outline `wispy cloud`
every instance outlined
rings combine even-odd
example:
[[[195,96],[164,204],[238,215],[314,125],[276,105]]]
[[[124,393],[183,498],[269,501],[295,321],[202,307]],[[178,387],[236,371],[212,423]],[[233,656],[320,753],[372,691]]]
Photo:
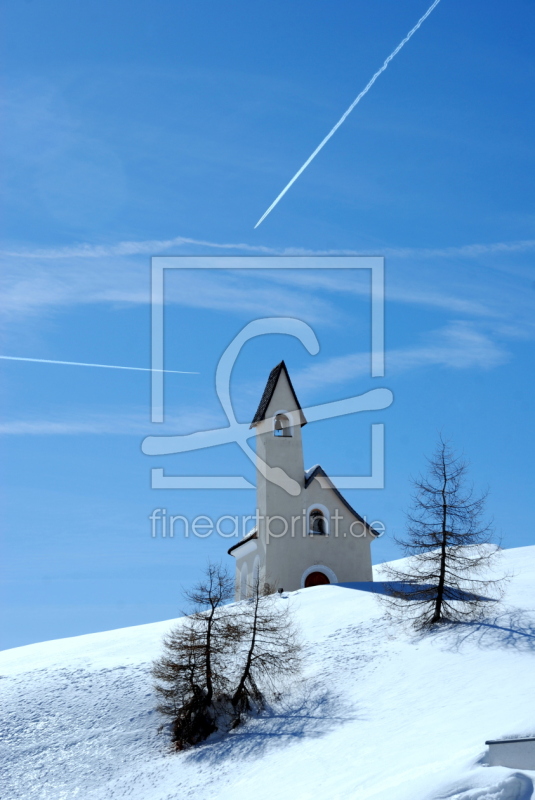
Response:
[[[362,255],[363,251],[349,250],[316,251],[302,248],[278,248],[242,243],[225,243],[181,237],[164,240],[125,241],[113,244],[96,245],[88,243],[67,247],[45,248],[5,248],[2,276],[2,309],[4,317],[15,319],[53,308],[92,303],[149,304],[148,271],[147,255],[198,251],[199,257],[208,253],[275,255]],[[441,248],[379,248],[380,252],[391,259],[387,277],[387,300],[448,311],[472,317],[521,318],[527,325],[532,317],[535,293],[525,291],[526,269],[511,266],[512,257],[535,251],[535,239]],[[330,292],[368,296],[367,281],[331,273],[296,273],[278,271],[261,277],[256,273],[254,288],[243,273],[238,281],[231,274],[211,276],[209,282],[190,273],[179,290],[170,282],[167,302],[194,307],[260,314],[287,314],[299,316],[309,322],[334,320]],[[483,281],[480,271],[491,265],[496,275],[507,272],[507,280],[489,279],[489,269]],[[280,283],[295,287],[295,291],[279,291]],[[448,262],[446,266],[438,265],[439,260]]]
[[[13,419],[0,422],[0,435],[131,435],[142,436],[158,434],[183,434],[224,426],[226,422],[223,411],[214,409],[200,409],[194,412],[188,411],[167,416],[164,424],[156,426],[150,423],[146,412],[120,413],[114,411],[98,414],[83,412],[73,414],[71,408],[46,419]],[[389,350],[386,355],[387,375],[394,375],[417,369],[440,367],[459,370],[471,368],[489,370],[508,361],[509,353],[473,324],[462,321],[457,321],[426,335],[426,343],[408,347]],[[313,393],[320,388],[340,386],[370,375],[370,353],[358,352],[318,362],[292,375],[298,393]],[[239,395],[246,394],[251,387],[248,383],[240,390]],[[252,398],[256,392],[249,392]]]
[[[457,369],[466,369],[470,368],[489,369],[500,365],[509,360],[509,353],[484,333],[471,324],[463,321],[457,321],[426,335],[426,344],[389,350],[386,354],[386,364],[387,374],[392,375],[420,368],[435,366]],[[305,391],[331,385],[342,385],[352,380],[370,375],[370,353],[353,353],[316,363],[296,374],[294,380],[297,389]]]
[[[100,414],[94,414],[85,410],[76,415],[70,409],[51,418],[41,419],[16,419],[6,420],[0,423],[0,435],[38,435],[42,436],[67,435],[133,435],[141,437],[158,434],[186,434],[219,426],[224,423],[224,416],[207,410],[187,411],[173,415],[168,415],[163,425],[152,425],[146,412],[121,413],[113,411]]]
[[[5,250],[0,252],[3,256],[43,259],[76,258],[99,258],[112,256],[153,255],[187,245],[191,245],[226,251],[231,250],[256,253],[277,254],[284,252],[275,248],[259,245],[251,245],[243,243],[220,243],[183,237],[179,237],[163,240],[125,241],[114,244],[104,245],[96,245],[87,243],[71,246],[52,248],[37,248]]]
[[[2,315],[9,320],[36,314],[46,309],[98,303],[113,304],[148,305],[150,301],[148,264],[131,257],[113,257],[108,255],[82,263],[76,258],[57,260],[51,259],[47,264],[39,260],[22,259],[17,263],[7,264],[3,270],[1,300]],[[234,313],[252,313],[258,316],[281,315],[296,316],[309,322],[334,320],[336,316],[332,305],[326,297],[298,289],[282,292],[278,286],[268,282],[258,282],[257,275],[233,274],[215,270],[209,273],[193,270],[169,277],[166,287],[166,303],[196,308],[230,311]]]
[[[486,255],[497,254],[525,253],[535,251],[535,239],[501,242],[479,243],[439,248],[377,246],[371,253],[369,248],[355,249],[331,249],[321,250],[299,247],[289,247],[281,248],[243,243],[224,243],[178,236],[170,239],[158,240],[128,240],[116,243],[106,244],[82,243],[72,246],[45,248],[11,248],[0,251],[0,255],[21,258],[44,259],[83,258],[99,258],[112,256],[155,255],[186,246],[204,247],[217,250],[255,253],[273,255],[375,255],[392,256],[398,258],[448,258],[452,257],[475,258]]]
[[[487,255],[500,254],[526,253],[535,251],[535,240],[528,239],[518,241],[471,244],[451,247],[437,248],[402,248],[388,247],[383,249],[383,254],[400,258],[449,258],[453,257],[476,258]]]
[[[422,280],[416,284],[396,274],[392,277],[388,276],[386,295],[388,301],[439,308],[457,313],[477,316],[504,317],[503,307],[493,307],[490,303],[482,301],[480,297],[463,297],[460,292],[456,295],[445,287],[441,289],[429,288],[429,282]],[[325,290],[346,295],[351,294],[362,297],[369,297],[370,292],[368,275],[355,273],[340,275],[336,270],[321,272],[311,270],[298,273],[284,272],[270,274],[269,280],[283,284],[298,286],[312,290]],[[476,294],[481,295],[481,290]]]

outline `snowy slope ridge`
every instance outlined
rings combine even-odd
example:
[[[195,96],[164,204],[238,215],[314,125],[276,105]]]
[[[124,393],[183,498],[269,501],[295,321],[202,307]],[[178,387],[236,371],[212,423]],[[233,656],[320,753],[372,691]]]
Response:
[[[530,800],[535,774],[484,765],[485,739],[535,734],[535,546],[504,551],[505,568],[515,573],[501,609],[483,625],[468,626],[423,637],[387,625],[375,594],[357,588],[324,586],[298,591],[279,601],[293,605],[305,642],[305,674],[292,689],[286,700],[227,736],[184,753],[171,754],[165,734],[158,735],[149,668],[172,621],[20,647],[0,654],[0,683],[3,708],[0,793],[3,800],[182,800],[187,797],[202,800],[305,800],[309,798],[383,800]]]

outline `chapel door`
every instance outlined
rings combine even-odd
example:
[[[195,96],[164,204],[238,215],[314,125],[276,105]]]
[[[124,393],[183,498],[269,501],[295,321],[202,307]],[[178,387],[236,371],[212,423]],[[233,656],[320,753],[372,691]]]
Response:
[[[305,588],[314,586],[330,584],[328,577],[324,573],[319,571],[315,571],[308,575],[305,581]]]

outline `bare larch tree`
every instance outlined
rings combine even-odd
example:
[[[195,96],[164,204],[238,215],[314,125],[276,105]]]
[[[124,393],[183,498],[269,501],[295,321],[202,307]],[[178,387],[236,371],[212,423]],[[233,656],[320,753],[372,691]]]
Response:
[[[414,486],[413,505],[407,516],[407,533],[405,538],[395,538],[405,555],[410,557],[401,568],[389,566],[384,570],[390,583],[387,598],[388,605],[406,619],[410,619],[418,627],[423,628],[446,622],[462,622],[480,618],[492,599],[500,599],[504,577],[492,578],[492,571],[500,550],[492,541],[492,529],[483,519],[486,493],[477,496],[467,482],[467,463],[455,453],[447,442],[440,438],[436,451],[428,461],[428,473],[413,481]]]
[[[295,625],[289,611],[288,601],[277,594],[267,594],[260,590],[260,580],[258,576],[250,589],[250,598],[239,605],[236,612],[238,625],[241,631],[241,649],[240,666],[237,683],[231,698],[234,715],[233,726],[239,724],[242,714],[255,710],[261,710],[265,707],[267,694],[277,694],[284,679],[298,674],[301,667],[301,649]]]
[[[201,741],[217,729],[215,699],[224,695],[230,689],[225,671],[230,654],[231,642],[235,635],[223,605],[230,600],[233,594],[233,581],[219,565],[208,564],[204,579],[185,596],[193,605],[195,611],[164,638],[164,655],[154,663],[152,673],[156,680],[155,688],[160,698],[158,709],[161,713],[172,718],[173,739],[178,750]]]
[[[164,640],[164,654],[154,663],[152,672],[160,701],[157,711],[171,718],[173,742],[178,750],[204,741],[214,730],[237,727],[243,715],[264,709],[267,696],[274,693],[285,677],[297,673],[300,667],[299,650],[295,628],[289,616],[287,601],[275,595],[265,596],[259,590],[259,582],[249,588],[250,598],[236,604],[227,604],[233,594],[233,581],[221,566],[210,564],[206,570],[204,579],[186,595],[194,607],[194,612],[183,620]]]

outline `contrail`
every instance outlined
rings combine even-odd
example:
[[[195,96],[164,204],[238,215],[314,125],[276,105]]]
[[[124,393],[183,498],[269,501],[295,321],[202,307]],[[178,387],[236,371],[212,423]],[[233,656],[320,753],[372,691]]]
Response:
[[[256,229],[269,214],[329,140],[343,123],[362,98],[366,95],[377,79],[387,68],[389,64],[420,27],[441,0],[435,0],[426,12],[418,21],[392,53],[387,57],[382,66],[373,76],[365,87],[345,112],[337,123],[325,137],[314,151],[269,207],[253,228]]]
[[[56,360],[33,358],[19,357],[0,355],[0,359],[16,361],[20,361],[41,363],[65,365],[90,367],[114,369],[156,372],[161,372],[179,374],[187,374],[196,375],[200,373],[196,372],[192,372],[172,370],[163,370],[138,367],[99,364],[79,362],[73,362]]]

